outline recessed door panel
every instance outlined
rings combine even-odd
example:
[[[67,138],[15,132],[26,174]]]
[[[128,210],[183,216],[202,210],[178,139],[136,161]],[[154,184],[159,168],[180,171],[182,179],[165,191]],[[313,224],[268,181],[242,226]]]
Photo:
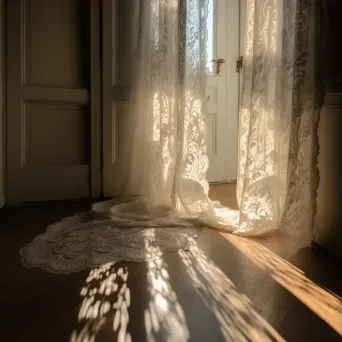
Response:
[[[6,48],[7,60],[7,198],[8,204],[16,204],[25,202],[84,198],[90,196],[91,142],[92,132],[97,132],[91,128],[93,115],[99,116],[100,112],[94,113],[94,104],[91,108],[92,90],[92,80],[95,75],[91,64],[94,53],[89,49],[94,40],[90,31],[94,29],[91,2],[74,0],[66,1],[22,0],[7,2],[7,44]]]

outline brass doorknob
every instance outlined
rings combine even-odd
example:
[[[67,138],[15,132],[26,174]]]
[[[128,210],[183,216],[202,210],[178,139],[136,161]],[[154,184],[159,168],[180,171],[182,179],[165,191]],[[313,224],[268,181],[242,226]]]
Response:
[[[220,73],[221,68],[221,64],[225,63],[225,60],[221,58],[217,59],[212,60],[212,62],[216,63],[216,75],[219,75]]]

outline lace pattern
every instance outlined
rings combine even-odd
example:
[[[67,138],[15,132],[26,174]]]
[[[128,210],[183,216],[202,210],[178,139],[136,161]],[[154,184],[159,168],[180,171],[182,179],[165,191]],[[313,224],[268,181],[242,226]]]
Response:
[[[318,41],[315,30],[320,26],[315,26],[320,10],[320,1],[312,0],[287,0],[281,1],[265,0],[249,0],[243,75],[242,100],[240,117],[238,191],[238,200],[240,208],[240,226],[238,232],[263,234],[273,231],[280,230],[298,241],[311,242],[318,176],[317,161],[318,142],[317,133],[319,118],[319,104],[315,99],[319,95],[316,87],[319,85],[315,46]]]
[[[200,230],[189,224],[185,226],[158,226],[154,228],[144,228],[124,227],[117,224],[113,221],[93,218],[87,213],[74,215],[48,227],[45,233],[38,236],[21,250],[22,261],[25,267],[40,267],[52,273],[72,273],[87,268],[99,267],[105,264],[124,260],[138,262],[156,260],[166,251],[188,250],[189,246],[189,238],[196,238]]]
[[[163,250],[188,249],[188,237],[197,234],[192,230],[204,224],[241,235],[258,236],[282,231],[304,244],[311,243],[312,228],[318,179],[316,160],[318,147],[317,131],[319,112],[316,99],[315,38],[315,21],[319,8],[317,0],[249,0],[248,5],[241,109],[240,116],[238,185],[237,194],[240,212],[229,209],[209,199],[206,175],[208,167],[206,128],[205,121],[206,52],[208,0],[139,0],[136,71],[132,95],[133,111],[130,125],[132,132],[130,143],[122,157],[122,172],[112,177],[120,177],[120,182],[126,184],[124,193],[130,200],[99,203],[93,206],[92,214],[74,217],[52,226],[21,251],[24,265],[41,267],[52,272],[65,273],[120,260],[138,261],[155,258]]]

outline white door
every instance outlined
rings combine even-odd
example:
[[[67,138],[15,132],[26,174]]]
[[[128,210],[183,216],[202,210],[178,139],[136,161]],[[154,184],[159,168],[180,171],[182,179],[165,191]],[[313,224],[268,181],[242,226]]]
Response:
[[[6,52],[7,58],[6,70],[7,78],[6,86],[7,100],[7,140],[6,144],[7,186],[6,196],[8,205],[37,201],[76,199],[100,195],[101,178],[99,125],[100,121],[100,84],[98,39],[99,17],[97,2],[75,1],[18,0],[7,2]]]
[[[240,4],[239,0],[209,0],[208,30],[207,51],[208,60],[207,69],[207,115],[206,120],[207,124],[208,140],[209,169],[207,175],[209,182],[214,183],[236,180],[237,172],[237,149],[239,90],[239,76],[236,72],[236,60],[239,55],[239,22]],[[225,60],[220,65],[220,71],[217,70],[218,60]]]

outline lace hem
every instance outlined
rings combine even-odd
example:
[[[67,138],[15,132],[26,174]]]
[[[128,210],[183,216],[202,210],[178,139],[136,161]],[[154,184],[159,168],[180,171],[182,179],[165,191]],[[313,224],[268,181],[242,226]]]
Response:
[[[128,227],[118,226],[115,221],[96,218],[87,213],[82,213],[64,219],[48,227],[45,233],[35,237],[33,241],[20,250],[22,264],[26,267],[39,267],[51,273],[66,274],[100,266],[107,263],[115,263],[120,261],[137,262],[150,261],[158,258],[166,251],[188,250],[189,246],[189,238],[196,238],[201,228],[189,223],[185,226],[155,227]]]

